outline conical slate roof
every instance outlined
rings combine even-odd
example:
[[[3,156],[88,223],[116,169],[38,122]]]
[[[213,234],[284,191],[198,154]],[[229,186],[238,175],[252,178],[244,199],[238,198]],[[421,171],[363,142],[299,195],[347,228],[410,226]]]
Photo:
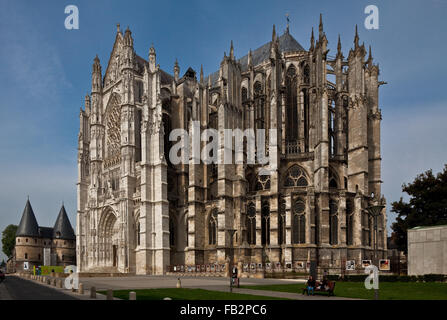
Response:
[[[39,237],[39,227],[32,208],[29,200],[28,199],[24,210],[22,216],[21,220],[16,233],[16,236],[20,236]]]
[[[76,238],[75,234],[67,215],[64,205],[62,205],[58,216],[53,229],[53,238],[58,239],[75,240]]]

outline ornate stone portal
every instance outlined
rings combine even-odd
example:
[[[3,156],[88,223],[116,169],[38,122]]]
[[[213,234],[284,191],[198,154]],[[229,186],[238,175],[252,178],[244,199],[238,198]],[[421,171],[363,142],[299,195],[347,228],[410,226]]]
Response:
[[[327,41],[321,19],[317,42],[312,31],[310,49],[306,51],[290,34],[288,29],[279,37],[273,29],[272,41],[236,60],[232,43],[229,56],[224,55],[219,70],[205,78],[201,69],[199,81],[190,67],[181,78],[179,64],[175,63],[172,76],[157,66],[155,48],[150,48],[147,61],[134,52],[131,31],[118,32],[104,77],[98,57],[94,60],[92,76],[92,93],[85,98],[85,109],[81,109],[78,154],[78,169],[77,260],[80,271],[111,271],[144,274],[164,274],[170,265],[224,265],[229,258],[247,265],[292,265],[300,268],[314,261],[319,268],[341,273],[347,260],[355,260],[357,266],[372,257],[373,234],[372,223],[365,210],[371,200],[371,192],[381,198],[380,112],[378,97],[378,66],[373,64],[371,50],[367,61],[364,45],[360,46],[357,32],[347,60],[342,55],[340,40],[335,58],[328,55]],[[169,160],[169,152],[174,142],[168,140],[171,129],[180,128],[190,132],[192,121],[199,121],[201,129],[213,128],[223,135],[224,129],[276,129],[278,144],[267,148],[277,169],[269,176],[259,175],[260,166],[244,164],[195,164],[192,158],[189,163],[174,165]],[[379,256],[386,251],[386,215],[384,211],[378,228]],[[219,150],[215,158],[221,159],[224,150]]]

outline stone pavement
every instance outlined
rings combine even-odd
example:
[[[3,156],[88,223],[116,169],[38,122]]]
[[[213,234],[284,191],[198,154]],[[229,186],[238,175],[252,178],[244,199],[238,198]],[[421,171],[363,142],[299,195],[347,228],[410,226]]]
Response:
[[[110,289],[115,290],[147,289],[154,288],[176,288],[178,277],[172,276],[129,276],[127,277],[100,277],[96,278],[92,277],[83,278],[79,278],[79,283],[82,283],[84,287],[84,294],[82,295],[67,289],[61,289],[39,281],[26,278],[20,278],[24,281],[28,281],[36,283],[41,286],[49,287],[73,298],[81,300],[106,300],[106,296],[101,294],[97,294],[97,299],[90,299],[90,289],[93,285],[99,291]],[[248,289],[244,288],[233,288],[233,292],[237,293],[290,299],[295,300],[352,300],[352,299],[334,296],[318,295],[312,296],[302,295],[301,292],[293,293],[273,291]],[[216,291],[229,292],[229,278],[215,277],[180,277],[182,288],[197,288]],[[281,279],[248,279],[244,278],[240,280],[242,285],[253,285],[288,284],[305,283],[305,280]],[[2,291],[0,286],[0,298],[8,292]],[[120,300],[116,298],[113,300]]]

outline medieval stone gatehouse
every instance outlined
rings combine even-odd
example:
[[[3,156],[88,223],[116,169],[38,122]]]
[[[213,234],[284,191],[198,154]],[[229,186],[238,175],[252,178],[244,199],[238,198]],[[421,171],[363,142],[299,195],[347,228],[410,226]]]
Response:
[[[115,43],[104,75],[98,57],[94,58],[91,94],[85,97],[85,108],[81,109],[78,155],[77,259],[79,270],[86,272],[106,270],[142,274],[164,274],[170,265],[224,264],[231,256],[235,262],[263,264],[267,262],[297,265],[313,261],[321,268],[340,271],[346,260],[355,260],[359,266],[362,259],[371,259],[373,244],[372,222],[365,209],[374,199],[382,199],[381,182],[380,125],[378,66],[374,64],[370,51],[367,59],[364,45],[360,45],[357,29],[353,48],[345,59],[339,39],[336,55],[330,56],[321,19],[317,38],[312,31],[309,50],[305,50],[291,35],[288,27],[282,35],[277,35],[274,28],[271,41],[236,60],[232,42],[228,57],[225,53],[219,70],[205,77],[202,69],[198,78],[190,67],[182,77],[176,60],[172,76],[157,65],[155,48],[150,48],[147,60],[135,54],[131,32],[128,28],[123,34],[118,26]],[[168,137],[173,128],[183,128],[190,133],[192,121],[199,121],[201,129],[214,128],[223,133],[224,129],[273,129],[277,134],[277,143],[268,145],[267,151],[277,169],[269,175],[259,175],[260,164],[196,164],[191,157],[188,163],[174,164],[170,162],[169,151],[173,143]],[[382,213],[378,228],[380,256],[384,256],[386,248],[386,212]],[[221,160],[224,150],[218,149],[217,158]]]
[[[13,255],[11,259],[9,268],[11,272],[31,271],[36,267],[45,265],[54,266],[67,266],[76,264],[76,237],[65,209],[64,205],[62,205],[53,228],[39,226],[29,200],[28,200],[22,215],[16,234],[16,240]]]

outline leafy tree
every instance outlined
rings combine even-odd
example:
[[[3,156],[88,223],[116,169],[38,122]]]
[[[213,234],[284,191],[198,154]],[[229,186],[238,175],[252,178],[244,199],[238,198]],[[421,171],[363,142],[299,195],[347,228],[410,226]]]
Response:
[[[393,232],[392,236],[398,248],[406,253],[407,251],[407,230],[419,226],[430,226],[447,224],[447,163],[442,171],[435,176],[431,169],[417,176],[411,184],[403,184],[402,191],[410,196],[410,202],[404,202],[402,198],[397,202],[393,202],[391,211],[398,214],[396,221],[392,225]]]
[[[18,227],[17,225],[13,225],[11,224],[6,227],[2,233],[2,244],[3,252],[7,255],[5,256],[11,257],[13,253],[13,250],[15,246],[15,242],[16,232]]]

